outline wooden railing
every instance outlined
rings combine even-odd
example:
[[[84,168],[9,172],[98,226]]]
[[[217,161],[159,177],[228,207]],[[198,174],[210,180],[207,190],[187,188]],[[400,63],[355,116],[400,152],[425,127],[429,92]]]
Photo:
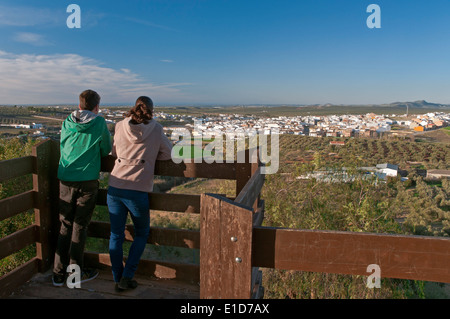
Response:
[[[230,198],[215,194],[186,195],[176,194],[149,193],[151,209],[200,214],[200,231],[152,227],[147,243],[195,249],[200,249],[200,264],[180,263],[141,259],[138,272],[165,278],[176,278],[200,283],[200,298],[262,298],[264,291],[259,267],[333,273],[363,275],[368,276],[367,267],[373,263],[381,268],[381,277],[420,280],[450,283],[450,238],[327,231],[277,228],[261,226],[264,218],[264,201],[259,198],[264,181],[260,163],[186,163],[176,164],[171,161],[158,161],[155,168],[155,175],[194,177],[236,180],[236,197]],[[53,141],[46,141],[34,147],[32,156],[0,162],[0,182],[26,174],[33,174],[33,190],[0,201],[0,220],[34,208],[36,223],[0,240],[0,259],[26,246],[35,242],[37,255],[28,262],[0,278],[0,296],[6,295],[37,272],[47,271],[52,263],[57,225],[58,182],[55,175],[58,157],[58,144]],[[89,227],[89,236],[108,239],[110,224],[106,222],[93,221]],[[90,251],[86,256],[86,263],[101,267],[110,267],[109,255]],[[102,171],[110,172],[115,162],[111,156],[102,162]],[[101,190],[97,205],[106,205],[106,190]],[[126,240],[133,241],[133,227],[129,224],[126,229]]]
[[[57,211],[57,199],[58,193],[56,189],[57,185],[55,168],[57,164],[58,152],[56,144],[49,141],[33,146],[32,155],[0,162],[0,183],[19,177],[32,174],[33,184],[33,189],[24,192],[0,201],[0,221],[30,210],[34,210],[35,223],[0,239],[0,260],[32,244],[36,244],[36,256],[0,278],[0,297],[7,295],[18,286],[28,280],[36,273],[46,271],[52,263],[52,244],[56,239],[56,233],[52,227],[57,219],[53,212]]]
[[[258,164],[246,163],[216,163],[212,164],[204,163],[184,163],[176,164],[170,160],[166,161],[157,161],[155,167],[155,175],[179,177],[235,180],[236,186],[236,194],[242,193],[252,175],[252,168],[256,169]],[[142,259],[138,269],[138,273],[156,276],[162,278],[174,278],[196,282],[201,282],[201,265],[189,263],[181,263],[162,261]],[[205,254],[201,248],[201,231],[155,227],[151,227],[147,243],[160,246],[181,247],[191,249],[200,249],[200,259],[204,259]],[[184,213],[201,214],[204,201],[202,195],[171,194],[161,193],[149,193],[150,209],[162,211]],[[110,225],[106,222],[92,221],[89,227],[88,236],[108,239],[110,232]],[[109,254],[87,253],[86,262],[97,267],[110,266]],[[115,158],[108,156],[102,160],[102,172],[110,172],[114,165]],[[98,205],[106,205],[106,189],[99,191]],[[133,225],[127,225],[125,239],[129,241],[133,241]],[[255,214],[262,215],[260,208]],[[251,156],[247,150],[247,159]],[[260,280],[254,283],[254,285],[260,284]]]
[[[29,279],[37,272],[43,272],[49,269],[53,260],[59,224],[58,217],[58,205],[59,185],[56,175],[59,156],[59,144],[51,139],[34,146],[32,156],[0,162],[0,182],[28,174],[33,174],[34,189],[0,201],[0,221],[30,209],[35,210],[35,223],[28,227],[0,240],[0,259],[10,255],[31,244],[36,244],[36,257],[0,278],[0,296],[4,296]],[[170,161],[157,161],[155,167],[155,175],[235,180],[237,196],[245,186],[257,164],[223,163],[208,164],[204,163],[186,163],[176,164]],[[138,268],[139,273],[165,278],[174,278],[196,282],[200,280],[200,265],[192,263],[182,263],[142,259]],[[197,214],[201,214],[202,198],[201,194],[195,195],[156,193],[149,193],[150,209],[155,210]],[[201,249],[200,231],[151,227],[148,243],[153,245]],[[93,220],[88,226],[88,237],[110,239],[110,223]],[[85,264],[101,268],[110,266],[109,253],[85,252]],[[102,172],[110,172],[114,165],[114,157],[108,156],[102,160]],[[96,205],[106,206],[106,189],[100,189]],[[133,241],[133,225],[126,225],[125,240]],[[262,216],[261,206],[256,207],[255,216]],[[261,282],[259,273],[258,281],[254,280],[253,285],[258,286]]]

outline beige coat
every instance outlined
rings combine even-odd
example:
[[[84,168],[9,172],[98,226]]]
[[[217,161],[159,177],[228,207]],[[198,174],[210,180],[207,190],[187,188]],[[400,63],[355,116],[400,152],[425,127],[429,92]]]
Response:
[[[113,145],[112,154],[116,159],[114,167],[109,178],[109,185],[117,188],[151,192],[153,188],[153,184],[155,164],[155,160],[167,160],[171,159],[171,154],[172,144],[163,132],[163,127],[153,119],[147,124],[130,124],[130,116],[116,124]]]

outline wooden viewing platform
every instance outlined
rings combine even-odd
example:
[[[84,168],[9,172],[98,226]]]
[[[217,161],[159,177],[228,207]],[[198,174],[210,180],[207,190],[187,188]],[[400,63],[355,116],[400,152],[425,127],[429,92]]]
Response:
[[[148,243],[154,245],[180,247],[200,250],[200,264],[141,259],[136,276],[140,285],[136,290],[118,294],[114,290],[108,253],[86,252],[85,261],[87,265],[96,267],[102,270],[98,278],[83,285],[81,289],[71,289],[52,286],[50,276],[58,230],[58,182],[56,175],[59,156],[59,143],[48,139],[35,146],[30,156],[0,162],[0,182],[33,173],[33,189],[0,201],[0,221],[34,208],[35,224],[0,239],[0,260],[32,244],[36,243],[36,256],[0,278],[0,298],[218,298],[246,299],[264,297],[261,267],[270,268],[358,275],[368,276],[367,267],[373,263],[381,268],[381,277],[420,280],[450,283],[450,238],[275,228],[261,226],[264,218],[264,202],[260,197],[265,178],[261,171],[261,163],[252,163],[248,160],[254,150],[246,151],[247,163],[184,163],[176,164],[171,161],[157,161],[154,175],[236,180],[236,195],[233,199],[216,194],[183,195],[179,194],[149,193],[150,209],[172,212],[188,212],[200,215],[200,231],[151,227]],[[109,239],[110,224],[106,222],[92,221],[88,230],[88,237]],[[102,162],[102,171],[110,172],[114,164],[114,158],[108,157]],[[106,205],[106,190],[100,190],[97,205]],[[126,241],[133,241],[133,227],[129,224],[126,229]]]
[[[166,279],[160,279],[139,274],[134,277],[139,283],[138,288],[121,292],[115,291],[111,271],[107,270],[100,270],[98,277],[85,283],[81,284],[81,288],[76,288],[70,289],[66,287],[54,287],[51,280],[52,271],[50,270],[43,274],[39,273],[34,275],[32,279],[15,289],[7,298],[24,299],[62,299],[60,298],[69,299],[199,299],[199,285],[176,280]]]

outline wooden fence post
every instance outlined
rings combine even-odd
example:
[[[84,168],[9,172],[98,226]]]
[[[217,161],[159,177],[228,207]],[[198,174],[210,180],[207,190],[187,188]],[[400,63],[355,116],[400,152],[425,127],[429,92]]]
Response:
[[[236,168],[236,194],[235,196],[237,197],[248,181],[251,178],[252,174],[252,165],[249,160],[249,150],[245,150],[245,162],[243,163],[235,162]]]
[[[259,148],[254,148],[250,150],[248,149],[241,152],[245,152],[245,162],[243,163],[236,162],[236,197],[237,197],[260,165]],[[254,207],[255,211],[257,208],[255,205]]]
[[[36,244],[36,253],[37,257],[40,261],[39,267],[39,271],[44,272],[50,267],[53,261],[53,257],[55,242],[55,233],[54,226],[55,214],[54,215],[57,205],[57,198],[58,194],[56,177],[57,173],[57,144],[51,140],[46,140],[34,146],[32,150],[32,154],[35,158],[35,169],[33,175],[33,189],[35,192],[35,223],[38,227],[38,238]]]
[[[252,230],[253,216],[252,211],[218,195],[208,194],[202,194],[201,199],[200,252],[200,298],[225,299],[250,299],[252,292]]]

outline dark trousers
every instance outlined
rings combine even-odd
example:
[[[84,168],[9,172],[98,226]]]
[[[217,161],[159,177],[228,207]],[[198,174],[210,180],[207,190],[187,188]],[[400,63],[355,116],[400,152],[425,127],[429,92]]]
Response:
[[[87,228],[91,220],[94,209],[96,205],[99,183],[96,179],[92,181],[72,182],[60,181],[60,220],[61,224],[57,242],[54,264],[54,273],[64,274],[69,264],[77,264],[83,270],[83,258],[85,245],[87,234]]]

